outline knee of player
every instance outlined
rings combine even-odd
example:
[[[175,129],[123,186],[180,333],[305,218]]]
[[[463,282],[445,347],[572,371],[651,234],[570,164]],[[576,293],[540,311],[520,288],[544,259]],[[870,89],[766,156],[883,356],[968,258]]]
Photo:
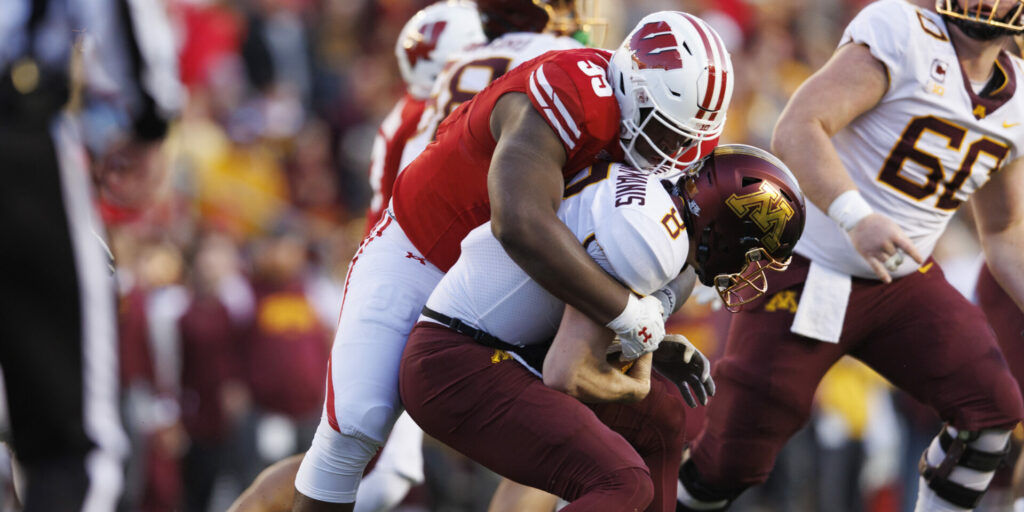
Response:
[[[322,422],[316,432],[310,449],[305,458],[317,461],[320,467],[330,468],[340,474],[360,474],[379,449],[380,444],[365,436],[353,431],[340,432]]]
[[[737,439],[710,439],[706,430],[703,438],[691,448],[690,455],[680,471],[681,479],[686,483],[687,479],[696,486],[709,490],[709,496],[720,496],[733,498],[746,489],[763,483],[767,480],[776,459],[777,453],[785,441],[769,442],[763,440]]]
[[[1004,462],[1010,451],[1010,429],[957,430],[951,427],[944,427],[925,451],[919,463],[919,471],[928,489],[921,489],[925,500],[932,494],[945,501],[966,509],[972,509],[978,505],[996,471]]]
[[[1004,370],[998,374],[998,382],[992,386],[995,395],[994,399],[1003,416],[1008,422],[1010,427],[1020,421],[1024,420],[1024,396],[1021,395],[1021,388],[1016,379],[1004,364]]]
[[[646,468],[629,467],[610,472],[597,479],[588,486],[587,493],[595,492],[600,493],[604,496],[603,502],[608,504],[610,510],[643,510],[652,502],[654,495],[654,484]]]
[[[359,402],[347,398],[336,401],[335,411],[336,427],[335,432],[359,438],[364,437],[373,442],[381,445],[386,440],[401,411],[398,404],[383,398],[372,398],[372,394],[366,393],[366,400]]]
[[[661,393],[657,398],[657,402],[651,405],[656,414],[645,420],[647,427],[656,433],[655,437],[659,440],[662,445],[661,449],[674,451],[677,455],[681,453],[685,443],[686,425],[686,417],[689,407],[678,392],[673,389],[673,393]]]
[[[975,364],[964,365],[964,372],[958,380],[962,383],[970,383],[970,395],[945,405],[945,410],[941,411],[946,418],[952,418],[951,423],[956,427],[963,429],[975,429],[1001,428],[1010,429],[1024,418],[1024,403],[1018,383],[1007,367],[1005,361],[997,350],[993,349],[992,353]]]

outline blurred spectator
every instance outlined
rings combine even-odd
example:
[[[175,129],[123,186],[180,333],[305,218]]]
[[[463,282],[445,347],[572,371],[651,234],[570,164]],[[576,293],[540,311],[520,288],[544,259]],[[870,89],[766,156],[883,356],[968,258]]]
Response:
[[[126,476],[126,489],[121,505],[128,510],[157,511],[170,509],[177,505],[181,492],[181,481],[178,475],[178,462],[183,452],[185,439],[179,419],[179,410],[175,385],[168,381],[164,373],[169,361],[153,357],[158,349],[154,346],[150,318],[154,312],[150,298],[151,293],[176,288],[181,277],[182,261],[173,246],[140,243],[132,249],[128,248],[136,242],[127,232],[115,231],[113,239],[121,260],[129,266],[118,269],[123,292],[119,314],[121,376],[124,393],[122,403],[127,429],[132,445]],[[156,305],[167,302],[157,300]]]
[[[230,439],[248,406],[248,393],[243,380],[241,359],[243,338],[252,317],[253,300],[247,284],[241,276],[235,247],[230,239],[223,235],[210,233],[201,240],[195,255],[192,282],[192,294],[187,308],[178,321],[181,344],[181,391],[182,419],[190,441],[182,466],[185,488],[184,510],[202,512],[207,511],[216,479],[228,468]],[[238,479],[243,480],[250,475],[242,473]]]
[[[255,258],[254,286],[256,299],[254,321],[245,341],[246,363],[245,374],[251,390],[256,414],[257,449],[266,464],[300,451],[311,443],[322,409],[324,386],[323,377],[326,373],[331,337],[319,314],[307,286],[307,245],[300,228],[289,226],[258,243]]]

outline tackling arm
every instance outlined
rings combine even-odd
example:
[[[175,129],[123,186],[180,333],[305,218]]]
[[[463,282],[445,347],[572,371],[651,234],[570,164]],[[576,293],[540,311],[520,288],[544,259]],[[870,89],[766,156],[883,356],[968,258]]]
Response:
[[[521,93],[508,93],[498,101],[491,116],[491,131],[497,143],[490,166],[488,186],[492,215],[492,231],[512,259],[532,278],[554,295],[601,324],[607,324],[624,310],[630,293],[607,274],[592,260],[572,233],[557,216],[564,189],[562,169],[566,162],[566,155],[559,138],[533,107],[528,97]]]
[[[892,280],[883,263],[901,249],[921,264],[924,260],[896,223],[880,214],[870,213],[870,207],[862,200],[829,138],[860,115],[876,107],[887,91],[888,77],[885,65],[873,56],[867,46],[853,43],[841,47],[826,64],[800,87],[789,101],[779,120],[772,138],[772,150],[783,160],[796,176],[807,198],[839,222],[849,233],[855,247],[884,282]],[[857,203],[850,210],[833,202],[848,192],[853,193],[841,199],[845,203]]]
[[[986,260],[993,275],[1005,291],[1024,312],[1024,274],[1020,273],[1024,265],[1024,157],[1015,160],[993,175],[989,182],[974,194],[972,201],[978,230]]]
[[[614,336],[611,331],[595,322],[571,306],[566,305],[561,323],[543,364],[543,378],[545,385],[574,397],[586,403],[622,401],[633,402],[643,400],[650,390],[651,353],[646,354],[639,358],[625,374],[607,362],[607,352]]]

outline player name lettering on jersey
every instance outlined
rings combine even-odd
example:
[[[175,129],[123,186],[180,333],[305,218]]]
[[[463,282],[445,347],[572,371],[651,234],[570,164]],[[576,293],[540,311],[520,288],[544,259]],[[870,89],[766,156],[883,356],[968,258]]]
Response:
[[[619,207],[632,204],[640,206],[644,205],[647,187],[648,179],[647,175],[642,171],[624,167],[616,179],[615,207]]]

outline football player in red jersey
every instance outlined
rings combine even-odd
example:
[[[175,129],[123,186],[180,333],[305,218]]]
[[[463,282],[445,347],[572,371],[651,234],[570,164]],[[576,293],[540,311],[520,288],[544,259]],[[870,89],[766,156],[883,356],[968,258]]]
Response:
[[[402,28],[394,49],[401,75],[406,85],[406,92],[383,121],[373,142],[369,178],[374,194],[367,212],[367,233],[379,220],[391,197],[391,192],[407,142],[415,133],[433,84],[449,59],[459,52],[486,41],[475,4],[467,0],[443,0],[420,10]],[[372,483],[361,487],[360,500],[365,510],[389,509],[401,501],[410,487],[423,481],[422,459],[419,455],[423,434],[407,417],[402,428],[394,431],[404,439],[390,450],[382,452]],[[229,509],[233,512],[278,512],[289,509],[293,500],[294,478],[302,458],[300,454],[277,462],[263,471]]]
[[[380,219],[389,203],[394,182],[398,175],[407,141],[415,134],[433,84],[449,59],[464,49],[486,41],[474,3],[467,0],[446,0],[426,7],[413,16],[402,29],[395,50],[401,74],[406,86],[406,92],[382,122],[372,145],[369,178],[373,194],[366,216],[365,236]]]
[[[349,510],[363,467],[387,436],[402,407],[398,396],[397,375],[403,345],[430,291],[458,257],[460,241],[470,230],[492,218],[494,232],[510,255],[540,284],[593,320],[619,333],[625,355],[635,358],[654,350],[664,335],[663,304],[656,296],[639,298],[602,271],[556,215],[566,180],[600,156],[628,161],[647,172],[669,176],[696,159],[708,143],[720,135],[733,83],[731,63],[719,36],[702,21],[685,13],[663,12],[646,17],[615,53],[588,49],[549,52],[508,72],[471,100],[457,107],[438,129],[437,138],[398,178],[392,200],[393,208],[369,234],[354,257],[347,274],[341,316],[329,366],[325,415],[296,477],[296,510]]]
[[[777,124],[771,145],[801,181],[808,198],[807,225],[789,270],[773,278],[766,295],[798,300],[794,310],[767,307],[769,301],[750,305],[732,318],[725,354],[714,367],[719,394],[709,407],[705,427],[681,469],[681,510],[724,510],[741,491],[766,479],[781,446],[809,419],[814,391],[825,372],[843,355],[854,356],[937,412],[947,423],[921,457],[916,511],[965,511],[977,506],[1007,450],[1011,430],[1024,415],[1021,393],[982,313],[949,285],[934,260],[924,261],[956,209],[971,196],[985,254],[993,273],[1019,305],[1024,303],[1024,168],[1024,130],[1015,127],[1024,116],[1024,94],[1016,94],[1024,65],[1003,49],[1008,35],[1023,31],[1021,1],[939,0],[935,13],[898,0],[882,0],[866,6],[848,26],[833,57],[794,94]]]

